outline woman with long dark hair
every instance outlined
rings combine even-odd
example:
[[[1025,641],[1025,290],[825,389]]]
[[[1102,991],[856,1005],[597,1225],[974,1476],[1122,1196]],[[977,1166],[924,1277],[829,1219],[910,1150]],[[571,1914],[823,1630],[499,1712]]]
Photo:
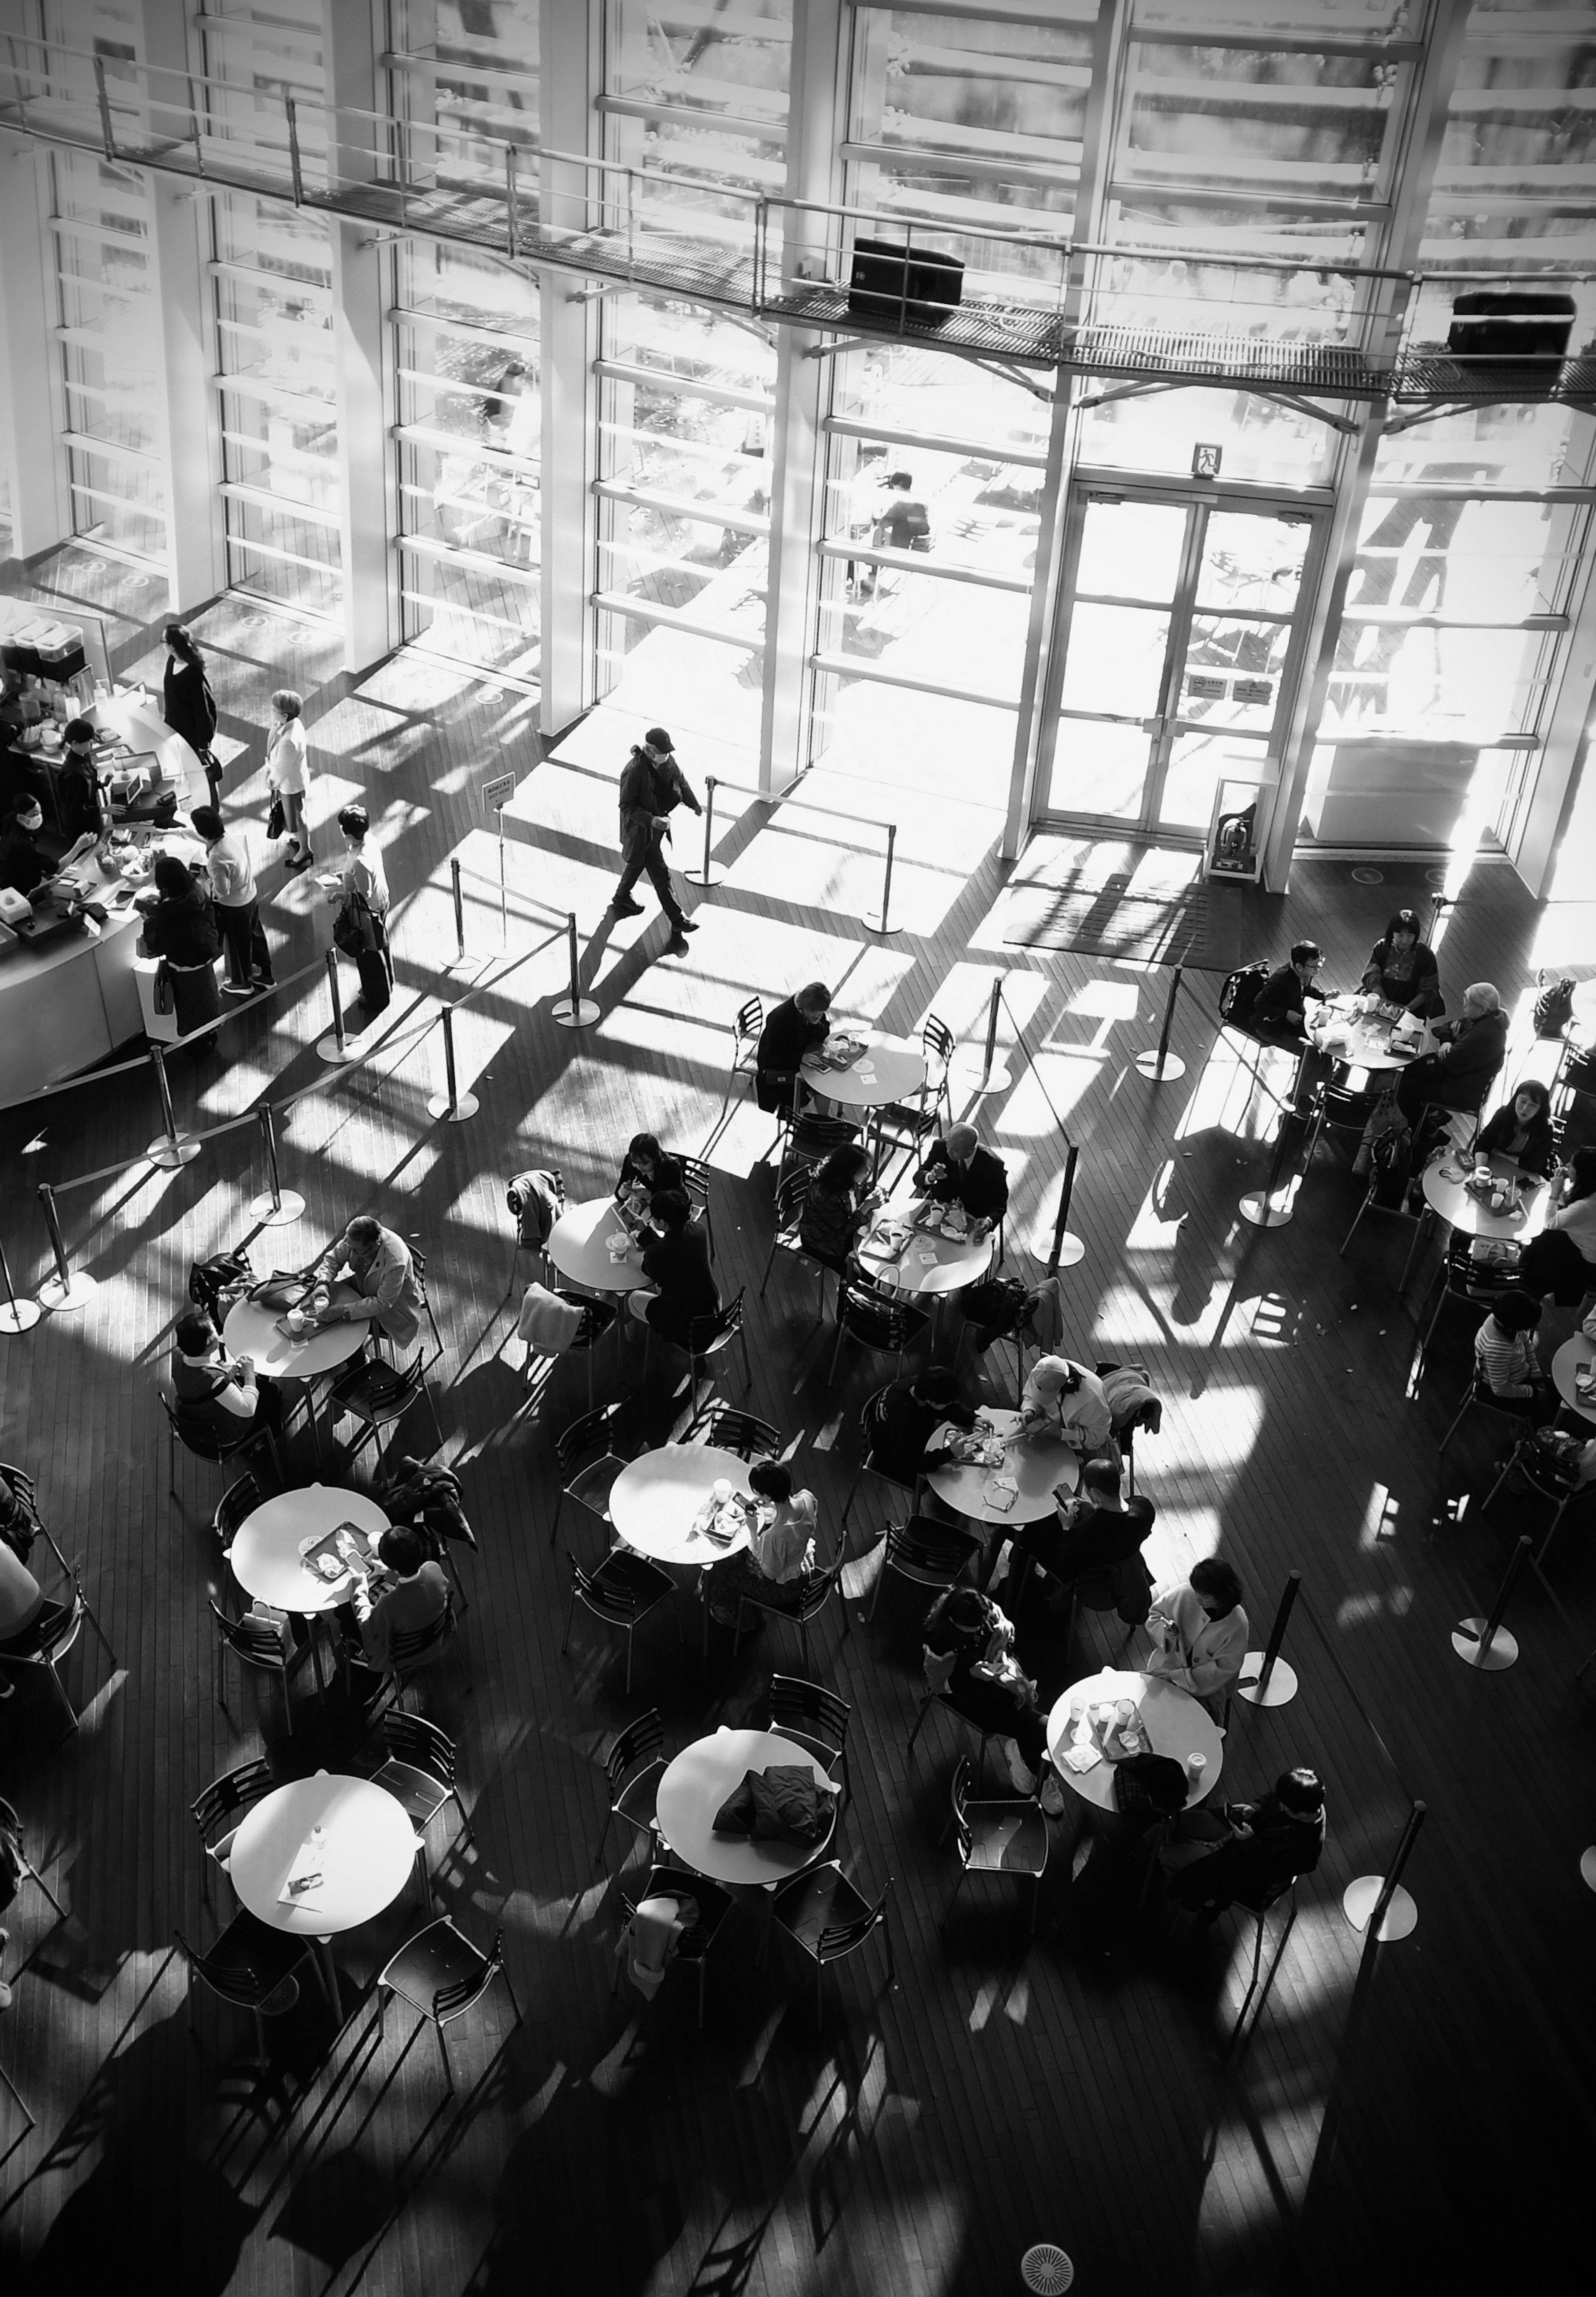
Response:
[[[1405,907],[1390,917],[1383,937],[1374,947],[1362,979],[1364,991],[1377,991],[1384,1002],[1421,1018],[1432,1019],[1445,1010],[1439,983],[1438,964],[1432,950],[1423,942],[1418,913]]]
[[[210,901],[183,862],[164,853],[153,864],[153,880],[160,900],[145,918],[142,937],[145,953],[164,958],[173,990],[175,1016],[179,1033],[185,1035],[219,1017],[222,1008],[214,964],[221,953],[220,937]],[[214,1046],[214,1036],[203,1041],[206,1050]]]
[[[162,634],[168,653],[163,676],[163,715],[167,725],[193,748],[205,775],[210,805],[219,807],[223,771],[211,749],[218,717],[200,646],[183,625],[175,622],[167,624]]]

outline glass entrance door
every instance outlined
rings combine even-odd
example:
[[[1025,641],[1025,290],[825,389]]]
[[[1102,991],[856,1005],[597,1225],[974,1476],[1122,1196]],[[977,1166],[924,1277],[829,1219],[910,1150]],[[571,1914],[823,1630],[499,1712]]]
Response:
[[[1313,528],[1313,515],[1162,492],[1133,493],[1087,486],[1076,495],[1066,539],[1067,633],[1059,682],[1047,817],[1138,831],[1205,832],[1219,778],[1258,774],[1278,745],[1296,673],[1296,607]]]

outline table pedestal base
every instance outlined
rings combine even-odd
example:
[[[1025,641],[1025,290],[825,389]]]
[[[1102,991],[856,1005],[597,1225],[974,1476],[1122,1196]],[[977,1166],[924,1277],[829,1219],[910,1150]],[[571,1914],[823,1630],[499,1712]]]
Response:
[[[1378,1943],[1394,1942],[1410,1936],[1418,1924],[1417,1904],[1410,1893],[1399,1885],[1394,1891],[1376,1937]],[[1343,1910],[1351,1926],[1361,1931],[1365,1931],[1384,1886],[1384,1876],[1362,1876],[1349,1885],[1343,1898]]]

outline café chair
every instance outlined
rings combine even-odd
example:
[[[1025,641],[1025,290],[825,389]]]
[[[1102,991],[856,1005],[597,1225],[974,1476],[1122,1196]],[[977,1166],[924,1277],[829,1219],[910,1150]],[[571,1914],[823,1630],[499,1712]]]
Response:
[[[956,1043],[952,1032],[937,1016],[928,1015],[922,1027],[922,1048],[926,1066],[926,1081],[913,1099],[905,1103],[887,1103],[875,1112],[878,1172],[889,1150],[903,1150],[906,1165],[922,1160],[930,1141],[940,1135],[950,1107],[949,1071]]]
[[[1471,1373],[1458,1410],[1438,1445],[1438,1456],[1444,1453],[1462,1420],[1470,1412],[1489,1413],[1506,1422],[1516,1430],[1523,1430],[1526,1415],[1513,1408],[1511,1402],[1503,1402],[1496,1397],[1477,1370]]]
[[[58,1922],[68,1920],[68,1913],[27,1853],[23,1822],[15,1807],[4,1798],[0,1798],[0,1833],[5,1837],[16,1873],[16,1889],[19,1893],[23,1884],[30,1881],[37,1887],[54,1910]]]
[[[1368,1124],[1384,1097],[1380,1086],[1356,1091],[1328,1082],[1318,1091],[1303,1169],[1304,1176],[1312,1165],[1320,1140],[1327,1132],[1346,1133],[1354,1137],[1354,1143],[1361,1143]]]
[[[916,1514],[901,1526],[887,1525],[885,1551],[868,1615],[873,1620],[886,1577],[893,1572],[918,1586],[941,1592],[953,1585],[982,1551],[982,1541],[974,1535],[939,1520]]]
[[[734,1656],[741,1642],[746,1611],[762,1612],[774,1620],[785,1620],[798,1629],[803,1666],[810,1667],[809,1629],[839,1586],[841,1575],[847,1560],[844,1546],[840,1548],[831,1565],[822,1570],[810,1570],[804,1575],[801,1595],[794,1607],[764,1601],[756,1589],[745,1587],[739,1591],[737,1614],[734,1634]],[[840,1610],[845,1633],[851,1634],[845,1601]]]
[[[212,1530],[225,1560],[244,1519],[262,1504],[265,1495],[252,1473],[244,1472],[226,1487],[218,1502],[212,1519]]]
[[[620,1429],[634,1426],[636,1416],[630,1397],[622,1399],[578,1417],[555,1438],[554,1446],[561,1481],[549,1539],[551,1549],[556,1544],[564,1506],[567,1498],[613,1529],[608,1501],[615,1480],[635,1451],[635,1444],[621,1449]]]
[[[704,1159],[679,1152],[675,1159],[682,1173],[685,1191],[697,1212],[702,1214],[705,1225],[711,1261],[715,1259],[715,1251],[712,1213],[712,1169]]]
[[[1556,1503],[1551,1522],[1534,1558],[1538,1567],[1543,1565],[1570,1501],[1584,1488],[1575,1474],[1563,1472],[1554,1458],[1544,1453],[1535,1439],[1536,1430],[1526,1428],[1505,1460],[1482,1505],[1482,1512],[1493,1503],[1503,1486],[1515,1472],[1539,1496]]]
[[[428,1361],[420,1350],[409,1366],[395,1366],[381,1356],[358,1360],[333,1380],[327,1393],[333,1418],[341,1415],[354,1419],[362,1431],[350,1447],[350,1459],[358,1455],[367,1440],[399,1423],[419,1395],[425,1403],[432,1419],[437,1448],[442,1448],[444,1437],[425,1378]]]
[[[661,1567],[623,1547],[612,1551],[596,1570],[588,1572],[572,1558],[572,1589],[561,1649],[563,1656],[568,1649],[577,1604],[603,1623],[623,1632],[626,1639],[625,1691],[629,1696],[633,1659],[633,1640],[637,1626],[676,1590],[676,1582]]]
[[[891,1876],[876,1901],[868,1900],[843,1873],[838,1862],[829,1861],[784,1883],[771,1897],[769,1918],[810,1959],[815,1968],[817,2026],[823,2019],[823,1976],[827,1967],[856,1950],[879,1930],[886,1949],[886,1991],[896,1987],[895,1959],[887,1909]]]
[[[978,1739],[975,1778],[978,1788],[984,1786],[987,1748],[993,1733],[965,1713],[947,1692],[927,1685],[922,1693],[915,1721],[905,1747],[905,1767],[907,1772],[916,1743],[926,1719],[934,1708],[949,1713],[966,1730],[975,1733]]]
[[[1472,1239],[1454,1233],[1451,1236],[1433,1283],[1436,1293],[1435,1305],[1417,1351],[1420,1365],[1427,1354],[1435,1329],[1448,1301],[1460,1299],[1488,1308],[1508,1289],[1515,1288],[1518,1280],[1516,1264],[1477,1261],[1471,1255]]]
[[[725,1105],[728,1102],[740,1075],[753,1076],[756,1066],[757,1047],[765,1025],[765,1015],[761,999],[756,995],[747,1000],[737,1011],[731,1025],[733,1047]]]
[[[198,1829],[204,1857],[202,1876],[202,1894],[208,1905],[210,1901],[210,1876],[213,1869],[230,1878],[229,1860],[242,1815],[250,1806],[275,1790],[276,1782],[268,1759],[258,1757],[219,1776],[207,1786],[191,1806],[191,1814]]]
[[[699,1409],[679,1439],[684,1444],[699,1444],[734,1453],[748,1462],[778,1457],[785,1445],[778,1429],[756,1417],[715,1402]]]
[[[740,1343],[745,1370],[745,1390],[753,1382],[745,1322],[745,1288],[716,1313],[694,1319],[688,1324],[687,1339],[679,1342],[656,1331],[646,1322],[645,1374],[647,1369],[654,1342],[657,1337],[668,1347],[679,1350],[689,1356],[692,1408],[696,1411],[700,1370],[715,1355],[728,1348],[735,1337]]]
[[[114,1671],[117,1659],[89,1603],[80,1583],[73,1575],[71,1601],[55,1607],[57,1613],[30,1651],[9,1649],[0,1655],[0,1665],[6,1668],[39,1667],[47,1672],[55,1692],[68,1717],[66,1736],[78,1729],[79,1716],[60,1675],[60,1661],[77,1641],[86,1619],[90,1624]]]
[[[811,1167],[821,1164],[838,1147],[850,1146],[860,1139],[860,1127],[848,1120],[810,1110],[789,1114],[786,1120],[777,1179],[785,1178],[790,1167]]]
[[[595,1357],[600,1343],[617,1324],[620,1311],[616,1302],[590,1297],[556,1286],[551,1288],[557,1298],[581,1312],[581,1321],[575,1332],[558,1354],[545,1354],[530,1346],[523,1369],[528,1401],[540,1400],[542,1389],[562,1355],[584,1354],[587,1360],[588,1411],[594,1410]],[[541,1372],[542,1387],[538,1383]]]
[[[700,2030],[703,2025],[707,1956],[734,1903],[728,1892],[713,1881],[665,1863],[655,1863],[636,1896],[621,1895],[621,1925],[624,1931],[641,1903],[654,1897],[691,1898],[697,1906],[698,1918],[677,1941],[666,1969],[682,1965],[697,1968],[697,2021]],[[612,1996],[618,1988],[622,1971],[622,1957],[617,1954],[612,1982]]]
[[[827,1276],[836,1272],[830,1264],[810,1255],[802,1245],[800,1233],[802,1216],[815,1167],[799,1164],[777,1182],[775,1203],[775,1230],[759,1287],[760,1297],[764,1297],[774,1261],[778,1251],[794,1262],[805,1264],[816,1272],[818,1281],[817,1325],[825,1317]]]
[[[846,1743],[852,1707],[836,1692],[805,1678],[773,1673],[770,1681],[769,1729],[800,1744],[826,1767],[828,1775],[839,1775],[844,1799],[850,1793]]]
[[[503,1927],[497,1931],[491,1948],[484,1955],[448,1917],[439,1917],[407,1941],[377,1975],[380,2039],[389,2000],[396,1996],[432,2025],[438,2039],[449,2095],[454,2095],[455,2084],[445,2037],[445,2027],[473,2010],[497,1978],[502,1976],[517,2025],[522,2015],[505,1965]]]
[[[836,1338],[827,1377],[828,1386],[835,1383],[843,1338],[848,1338],[873,1353],[896,1354],[898,1379],[902,1379],[904,1351],[928,1329],[930,1318],[926,1311],[891,1299],[857,1275],[840,1280],[836,1305]]]
[[[421,1304],[432,1334],[434,1351],[431,1364],[440,1361],[444,1354],[444,1345],[425,1282],[426,1256],[412,1238],[409,1241],[411,1261],[421,1297]]]
[[[457,1623],[451,1593],[442,1610],[430,1623],[412,1630],[395,1630],[389,1638],[387,1664],[383,1673],[385,1698],[396,1707],[414,1676],[439,1659],[455,1634]]]
[[[605,1759],[609,1797],[605,1824],[594,1849],[594,1862],[599,1864],[611,1827],[618,1816],[642,1837],[655,1839],[655,1805],[658,1784],[666,1768],[662,1724],[657,1709],[649,1709],[616,1735]]]
[[[841,1530],[845,1536],[849,1516],[862,1479],[868,1476],[888,1487],[889,1492],[907,1500],[912,1511],[919,1494],[920,1478],[907,1484],[881,1467],[875,1457],[874,1441],[893,1388],[890,1383],[872,1393],[860,1409],[860,1429],[867,1446],[857,1466],[842,1515]]]
[[[189,2034],[194,2036],[193,1980],[197,1977],[218,1999],[251,2012],[255,2023],[258,2048],[263,2062],[267,2056],[263,2020],[284,2014],[299,2001],[298,1968],[314,1950],[315,1941],[302,1934],[275,1929],[244,1909],[234,1916],[211,1947],[202,1953],[192,1947],[180,1931],[173,1932],[187,1968],[186,2012]]]
[[[284,1485],[283,1471],[274,1433],[265,1424],[243,1423],[237,1435],[198,1422],[181,1412],[176,1392],[166,1374],[156,1376],[156,1391],[169,1425],[169,1479],[171,1494],[182,1500],[177,1482],[177,1458],[179,1447],[193,1456],[213,1464],[225,1463],[237,1456],[264,1449],[270,1461],[273,1476],[279,1488]]]
[[[457,1779],[457,1750],[448,1733],[426,1717],[394,1708],[383,1717],[383,1734],[388,1758],[371,1774],[372,1782],[397,1800],[411,1820],[417,1837],[417,1859],[424,1898],[430,1906],[432,1894],[425,1845],[425,1830],[452,1800],[460,1822],[455,1847],[471,1839],[471,1823],[458,1792]]]
[[[962,1757],[952,1778],[950,1830],[954,1834],[960,1871],[941,1921],[944,1926],[966,1879],[971,1874],[1029,1877],[1032,1885],[1031,1933],[1034,1936],[1040,1907],[1041,1883],[1049,1848],[1047,1824],[1036,1801],[1028,1799],[971,1801],[968,1798],[970,1758]]]
[[[246,1610],[237,1620],[229,1619],[213,1598],[208,1598],[218,1634],[214,1663],[215,1703],[226,1714],[222,1652],[230,1652],[240,1663],[242,1671],[276,1676],[281,1685],[289,1735],[293,1736],[293,1708],[289,1680],[309,1644],[297,1649],[291,1648],[284,1640],[284,1623],[276,1618]]]

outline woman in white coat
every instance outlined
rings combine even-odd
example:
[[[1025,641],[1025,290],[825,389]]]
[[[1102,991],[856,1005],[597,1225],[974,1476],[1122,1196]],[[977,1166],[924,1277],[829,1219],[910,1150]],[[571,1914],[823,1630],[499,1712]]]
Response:
[[[271,789],[282,803],[289,847],[285,865],[292,874],[309,867],[313,858],[305,825],[305,799],[309,772],[302,717],[302,696],[291,689],[276,691],[271,696],[272,720],[267,737],[265,764]]]

